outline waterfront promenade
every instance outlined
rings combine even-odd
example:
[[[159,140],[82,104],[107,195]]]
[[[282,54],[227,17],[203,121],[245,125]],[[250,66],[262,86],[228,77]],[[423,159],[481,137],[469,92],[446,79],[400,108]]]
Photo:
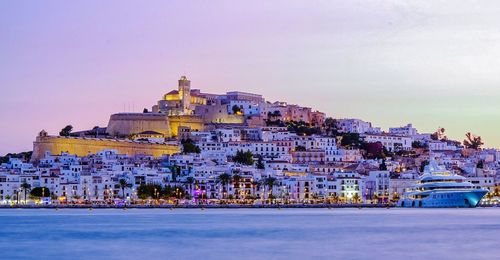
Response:
[[[73,204],[51,205],[24,205],[0,205],[0,209],[10,209],[14,208],[31,209],[106,209],[110,209],[114,208],[121,209],[149,209],[153,208],[174,209],[178,208],[181,209],[252,209],[260,209],[273,208],[277,209],[284,208],[322,209],[343,208],[391,208],[396,206],[393,204],[258,204],[219,204],[197,205],[192,205],[188,204],[182,205],[173,205],[169,204],[161,205],[148,205],[134,204],[123,206],[125,205],[105,205]]]

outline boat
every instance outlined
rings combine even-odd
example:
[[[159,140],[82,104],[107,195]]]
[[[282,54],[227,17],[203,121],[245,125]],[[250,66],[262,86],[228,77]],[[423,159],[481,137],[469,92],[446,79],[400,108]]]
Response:
[[[438,165],[435,160],[431,160],[424,168],[424,174],[420,177],[419,182],[398,201],[398,207],[426,208],[472,208],[476,207],[484,196],[488,193],[488,189],[476,188],[464,177],[453,173]]]

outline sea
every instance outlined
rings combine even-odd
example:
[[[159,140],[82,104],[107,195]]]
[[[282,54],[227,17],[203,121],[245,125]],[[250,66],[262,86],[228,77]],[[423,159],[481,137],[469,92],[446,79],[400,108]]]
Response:
[[[58,209],[0,209],[0,259],[207,259],[500,259],[500,208],[450,209],[366,209],[359,209],[143,209]]]

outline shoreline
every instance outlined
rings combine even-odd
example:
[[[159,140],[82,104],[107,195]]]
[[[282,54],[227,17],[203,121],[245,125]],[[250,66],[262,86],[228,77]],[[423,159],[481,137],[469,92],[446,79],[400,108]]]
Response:
[[[331,204],[333,205],[325,204],[312,205],[300,204],[294,204],[282,205],[275,204],[271,205],[129,205],[125,206],[105,205],[11,205],[0,205],[0,210],[3,209],[270,209],[291,209],[295,208],[300,209],[308,209],[306,208],[314,209],[329,208],[327,209],[338,208],[395,208],[396,206],[392,204],[353,204],[345,205]]]
[[[63,209],[87,209],[91,210],[96,209],[121,209],[125,210],[130,209],[171,209],[169,210],[178,209],[202,209],[200,210],[209,209],[344,209],[365,209],[376,208],[380,209],[387,208],[387,209],[394,208],[402,208],[397,206],[394,204],[344,204],[346,205],[338,204],[318,204],[314,205],[302,204],[294,204],[282,205],[274,204],[272,205],[129,205],[125,206],[107,205],[11,205],[0,205],[0,210],[5,209],[56,209],[54,210]],[[475,208],[493,208],[498,207],[493,205],[480,205]]]

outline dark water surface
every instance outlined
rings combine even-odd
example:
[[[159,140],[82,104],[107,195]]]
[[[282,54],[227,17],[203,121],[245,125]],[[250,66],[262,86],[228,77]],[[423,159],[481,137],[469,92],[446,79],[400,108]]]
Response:
[[[198,209],[128,209],[98,209],[91,211],[84,209],[0,209],[0,259],[207,259],[411,259],[500,259],[500,208],[474,209],[284,209],[208,209],[203,211]]]

